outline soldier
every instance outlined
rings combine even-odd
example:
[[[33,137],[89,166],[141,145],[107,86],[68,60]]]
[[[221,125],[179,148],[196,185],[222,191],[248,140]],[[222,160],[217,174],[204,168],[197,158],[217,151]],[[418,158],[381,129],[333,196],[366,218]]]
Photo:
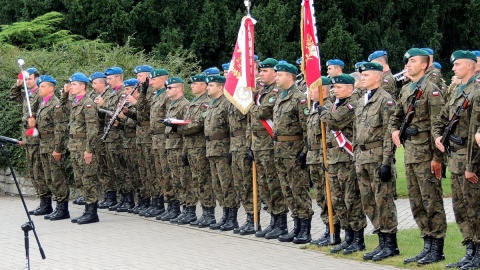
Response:
[[[321,246],[325,246],[335,244],[340,244],[340,225],[334,215],[334,226],[335,242],[330,242],[330,230],[326,195],[325,184],[324,163],[323,156],[322,133],[320,122],[320,114],[318,111],[320,97],[319,92],[316,88],[311,91],[311,97],[314,102],[307,120],[307,164],[309,168],[310,174],[316,193],[316,197],[317,205],[323,210],[320,214],[321,220],[326,226],[326,232],[318,239],[312,240],[311,243]],[[331,108],[332,104],[328,98],[332,83],[330,79],[325,76],[322,76],[322,89],[323,93],[324,107]]]
[[[423,50],[427,52],[429,56],[429,64],[427,69],[425,73],[426,73],[427,79],[434,83],[444,94],[447,88],[447,87],[444,80],[443,79],[442,75],[441,70],[435,67],[434,64],[433,57],[434,51],[430,48],[420,48]],[[446,97],[444,97],[445,102],[447,102]]]
[[[446,128],[454,117],[454,113],[459,110],[457,122],[446,142],[450,155],[448,159],[448,168],[451,173],[452,196],[454,215],[458,226],[463,237],[462,245],[466,245],[466,255],[457,262],[447,265],[446,268],[453,268],[470,269],[480,267],[480,244],[478,241],[479,224],[478,217],[478,199],[480,190],[478,187],[477,164],[472,163],[474,161],[474,156],[471,151],[473,146],[471,141],[474,131],[478,126],[473,127],[471,123],[476,123],[478,115],[478,111],[472,111],[472,106],[469,106],[470,103],[475,104],[478,97],[479,86],[475,79],[475,75],[474,71],[477,59],[473,52],[460,50],[454,52],[450,58],[455,76],[462,81],[456,93],[452,93],[452,97],[444,107],[436,119],[434,124],[433,131],[436,146],[440,151],[445,152],[446,148],[442,143],[442,138]],[[465,99],[471,100],[465,107]]]
[[[204,123],[209,101],[207,94],[207,88],[206,77],[203,73],[190,77],[191,88],[194,95],[196,96],[189,106],[185,115],[185,120],[190,120],[190,123],[178,127],[177,132],[184,136],[182,161],[184,166],[190,166],[192,184],[191,188],[196,189],[196,193],[202,207],[202,216],[197,220],[190,223],[193,226],[197,226],[201,228],[208,227],[212,224],[216,223],[215,216],[215,200],[213,192],[211,175],[210,170],[210,166],[206,157],[206,142],[204,132]]]
[[[39,138],[32,136],[26,136],[26,130],[29,128],[28,124],[29,114],[27,102],[23,90],[23,77],[19,78],[16,83],[10,90],[10,98],[16,102],[22,104],[22,140],[24,143],[26,151],[28,172],[28,176],[31,180],[36,192],[40,198],[40,205],[34,210],[29,212],[29,214],[38,215],[44,215],[49,214],[53,211],[51,198],[52,194],[47,185],[44,176],[40,155]],[[38,87],[36,83],[37,79],[40,75],[36,68],[32,67],[26,70],[25,74],[21,74],[21,76],[29,76],[25,78],[29,99],[31,111],[34,117],[42,101],[37,91]]]
[[[279,237],[280,242],[289,242],[293,241],[296,244],[302,244],[310,242],[311,238],[310,230],[311,224],[311,218],[313,214],[311,198],[309,192],[309,183],[306,170],[306,161],[307,149],[305,144],[307,132],[306,125],[309,112],[307,106],[305,96],[295,89],[295,78],[298,70],[295,66],[288,64],[279,64],[274,67],[277,72],[276,79],[276,83],[281,93],[275,104],[273,111],[274,155],[277,174],[280,181],[283,194],[294,219],[294,227],[292,231]]]
[[[57,83],[53,77],[47,75],[43,75],[38,78],[37,83],[42,102],[37,111],[36,116],[29,119],[29,126],[33,126],[37,128],[39,132],[41,161],[45,176],[47,186],[51,190],[57,201],[56,209],[50,214],[44,216],[45,219],[56,220],[69,219],[70,215],[68,210],[69,190],[66,180],[65,167],[65,160],[66,146],[65,148],[66,130],[68,121],[63,114],[59,114],[57,119],[56,107],[59,107],[59,99],[54,95],[55,87]]]
[[[397,99],[398,93],[397,95],[397,90],[395,80],[393,77],[391,70],[388,63],[388,55],[386,51],[375,51],[369,55],[368,60],[369,62],[373,62],[381,64],[383,67],[382,86],[393,98]]]
[[[296,60],[296,63],[299,67],[299,72],[296,77],[296,83],[298,90],[306,95],[308,94],[307,84],[303,74],[301,70],[302,62],[302,57],[301,57]]]
[[[226,77],[228,73],[230,66],[230,62],[229,62],[222,64],[223,74],[224,77]]]
[[[87,86],[90,80],[82,73],[75,73],[70,78],[70,94],[75,95],[75,98],[71,108],[69,120],[69,137],[68,148],[70,152],[75,181],[82,181],[82,195],[85,199],[85,210],[81,216],[71,220],[73,223],[84,224],[94,223],[99,221],[97,210],[98,195],[97,184],[97,158],[94,152],[98,131],[98,123],[97,106],[87,95]]]
[[[220,74],[220,70],[216,67],[210,67],[212,68],[207,68],[207,69],[203,71],[203,74],[207,76],[219,76]]]
[[[247,139],[246,143],[248,156],[251,161],[255,161],[257,173],[257,179],[259,195],[262,201],[266,204],[270,217],[270,223],[268,227],[255,233],[255,237],[264,237],[267,239],[277,239],[279,236],[287,233],[287,216],[288,210],[281,190],[280,181],[276,175],[273,154],[273,135],[272,131],[273,119],[273,108],[278,97],[278,90],[275,82],[276,72],[274,68],[278,63],[277,59],[268,58],[259,63],[260,70],[259,74],[262,87],[261,91],[257,93],[254,99],[255,103],[250,109],[249,113],[248,122]],[[250,137],[253,133],[253,139]]]
[[[355,111],[354,142],[356,170],[363,208],[374,227],[374,231],[379,237],[379,245],[372,251],[364,254],[363,259],[378,261],[388,257],[398,255],[399,251],[396,237],[398,221],[396,208],[393,197],[393,186],[391,168],[393,157],[391,136],[387,131],[389,118],[394,111],[395,103],[392,97],[382,87],[383,66],[377,63],[364,63],[360,68],[363,86],[367,91],[363,98],[359,98]]]
[[[212,178],[212,184],[216,198],[220,206],[223,207],[223,216],[219,222],[210,225],[210,229],[215,230],[219,229],[223,231],[227,231],[232,230],[238,227],[237,214],[240,202],[235,189],[228,156],[230,144],[230,136],[228,124],[228,109],[230,103],[223,94],[224,85],[226,80],[224,76],[215,75],[207,77],[207,85],[208,95],[211,100],[205,116],[204,131],[206,138],[206,155],[209,161]]]
[[[414,107],[414,113],[403,135],[407,139],[403,142],[405,150],[406,179],[411,209],[415,220],[421,232],[421,236],[424,241],[424,248],[420,253],[413,257],[405,259],[404,263],[417,262],[421,265],[437,262],[444,259],[443,249],[447,226],[445,212],[443,204],[441,181],[441,171],[443,159],[443,155],[434,145],[434,141],[431,132],[435,120],[444,104],[442,93],[438,87],[427,79],[425,72],[429,64],[428,53],[420,49],[412,48],[405,53],[404,60],[407,68],[407,72],[411,82],[403,87],[397,102],[395,112],[391,117],[389,131],[392,135],[392,139],[397,148],[401,146],[400,128],[405,121],[412,100],[418,97],[416,90],[422,92],[422,96],[416,100]]]
[[[327,69],[327,73],[329,76],[331,78],[335,76],[338,76],[343,74],[344,65],[345,65],[343,61],[338,59],[331,59],[326,62]]]

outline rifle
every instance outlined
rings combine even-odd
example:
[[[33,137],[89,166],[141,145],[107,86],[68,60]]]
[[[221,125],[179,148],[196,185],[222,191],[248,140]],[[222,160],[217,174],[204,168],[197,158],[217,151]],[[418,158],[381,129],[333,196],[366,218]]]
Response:
[[[98,111],[107,115],[112,116],[114,115],[114,112],[112,111],[100,108],[99,109]]]

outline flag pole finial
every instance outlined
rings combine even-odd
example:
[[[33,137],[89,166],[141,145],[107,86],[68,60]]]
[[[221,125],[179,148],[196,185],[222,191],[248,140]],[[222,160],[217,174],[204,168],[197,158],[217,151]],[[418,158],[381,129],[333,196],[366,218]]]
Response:
[[[244,3],[245,7],[246,5],[247,11],[247,15],[250,16],[251,16],[250,9],[251,5],[251,1],[249,0],[245,0]]]

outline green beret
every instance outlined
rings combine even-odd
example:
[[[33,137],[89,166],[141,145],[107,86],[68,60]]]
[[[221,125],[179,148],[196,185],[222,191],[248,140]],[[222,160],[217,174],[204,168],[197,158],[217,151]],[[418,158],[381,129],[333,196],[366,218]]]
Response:
[[[359,71],[360,73],[364,71],[371,71],[369,70],[379,71],[383,72],[383,66],[381,64],[374,62],[367,62],[361,65],[360,64]]]
[[[171,77],[166,80],[165,85],[166,86],[173,84],[180,83],[184,83],[184,80],[182,78],[178,77]]]
[[[330,85],[332,84],[332,80],[329,78],[325,76],[323,76],[321,77],[322,81],[322,85],[325,86]]]
[[[278,61],[276,59],[272,58],[266,58],[268,59],[263,60],[265,61],[259,62],[258,66],[261,68],[274,68],[278,63]]]
[[[474,61],[477,62],[477,57],[474,52],[463,50],[460,50],[453,52],[450,58],[450,61],[452,65],[456,60],[461,59],[469,59]]]
[[[159,68],[161,69],[156,69],[151,72],[151,76],[152,78],[162,76],[168,75],[168,71],[164,69],[163,69]]]
[[[343,75],[336,76],[330,79],[333,84],[350,84],[354,85],[355,83],[355,79],[351,75],[345,74],[341,74]]]
[[[279,71],[288,72],[294,74],[296,76],[298,73],[298,68],[291,64],[287,63],[285,64],[278,64],[274,67],[277,72]]]
[[[196,74],[198,75],[191,76],[190,79],[190,83],[197,82],[204,82],[206,83],[207,76],[203,74]]]
[[[206,78],[206,82],[208,83],[215,82],[220,83],[224,83],[226,82],[226,78],[223,76],[217,75],[213,75],[215,76],[209,76]]]
[[[415,56],[429,56],[429,53],[426,51],[422,49],[416,48],[410,48],[404,55],[403,60],[406,65],[408,63],[408,59]]]

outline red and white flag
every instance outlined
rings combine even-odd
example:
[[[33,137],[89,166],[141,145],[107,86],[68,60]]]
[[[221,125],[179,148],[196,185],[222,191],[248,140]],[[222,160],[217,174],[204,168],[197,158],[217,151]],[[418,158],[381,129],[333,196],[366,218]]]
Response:
[[[301,23],[302,62],[301,69],[305,77],[306,83],[309,89],[315,89],[322,85],[321,78],[320,52],[319,50],[316,30],[314,13],[313,0],[302,0]]]
[[[232,57],[229,70],[226,76],[226,80],[224,92],[225,96],[235,105],[235,107],[245,115],[253,104],[253,91],[256,85],[255,80],[254,44],[254,24],[257,22],[250,16],[244,16],[242,20],[235,47]]]

